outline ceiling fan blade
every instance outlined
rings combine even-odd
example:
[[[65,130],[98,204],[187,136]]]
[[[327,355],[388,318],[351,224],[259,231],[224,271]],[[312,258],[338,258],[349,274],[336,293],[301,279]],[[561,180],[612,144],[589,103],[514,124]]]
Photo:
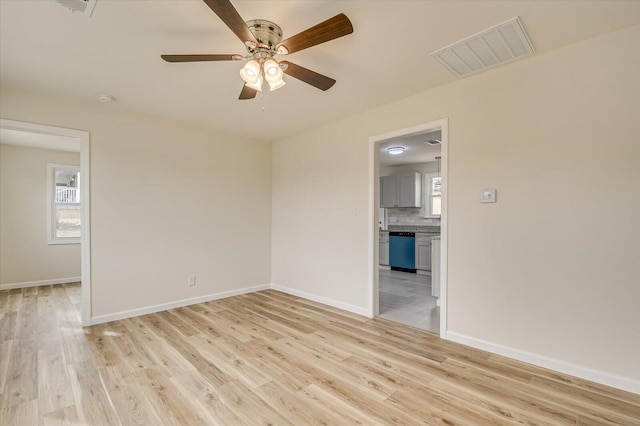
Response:
[[[256,94],[257,94],[257,90],[249,87],[245,85],[243,85],[242,90],[239,97],[240,100],[246,100],[255,98]]]
[[[280,64],[286,64],[286,69],[284,69],[284,73],[311,85],[321,90],[325,91],[332,87],[337,81],[328,77],[287,61],[281,61]]]
[[[353,33],[353,26],[345,14],[339,14],[285,40],[278,44],[278,47],[284,46],[290,54],[349,34]]]
[[[231,30],[242,42],[251,41],[257,43],[256,39],[247,26],[245,22],[234,7],[229,0],[203,0],[212,10]]]
[[[243,58],[239,55],[223,54],[182,54],[180,55],[161,55],[161,58],[168,62],[174,63],[177,62],[187,62],[210,61],[221,61],[238,60]]]

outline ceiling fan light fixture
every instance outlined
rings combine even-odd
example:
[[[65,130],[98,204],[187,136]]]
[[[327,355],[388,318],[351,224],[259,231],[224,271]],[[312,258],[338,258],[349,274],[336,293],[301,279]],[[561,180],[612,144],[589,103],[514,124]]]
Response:
[[[267,79],[271,76],[274,77],[282,73],[282,71],[276,61],[272,59],[269,59],[264,62],[263,68]]]
[[[263,80],[262,75],[258,75],[258,77],[256,81],[249,82],[245,80],[245,84],[248,88],[249,87],[258,91],[262,91]]]
[[[280,79],[279,81],[271,82],[273,81],[268,81],[270,89],[270,91],[274,91],[284,86],[287,83],[283,81],[285,80]]]
[[[286,84],[283,79],[283,70],[276,61],[272,59],[268,59],[263,63],[264,76],[265,80],[269,83],[270,90],[273,91],[278,89],[282,87]]]
[[[247,51],[247,55],[229,54],[193,54],[161,55],[162,59],[168,62],[226,61],[249,60],[239,73],[245,83],[239,96],[240,100],[254,99],[257,91],[261,91],[265,79],[269,84],[270,90],[276,90],[286,84],[283,79],[284,73],[325,92],[337,82],[333,79],[287,61],[280,64],[274,57],[303,50],[353,33],[353,26],[346,14],[340,13],[284,40],[282,29],[275,23],[262,19],[244,20],[233,5],[231,0],[202,0],[244,44]],[[61,2],[81,1],[89,2],[97,0],[55,0]]]
[[[247,83],[250,84],[257,83],[261,76],[261,70],[260,65],[256,60],[251,60],[245,64],[245,65],[240,71],[241,78]]]
[[[394,146],[396,147],[393,147],[387,148],[387,152],[392,155],[398,155],[404,153],[405,149],[404,147]]]

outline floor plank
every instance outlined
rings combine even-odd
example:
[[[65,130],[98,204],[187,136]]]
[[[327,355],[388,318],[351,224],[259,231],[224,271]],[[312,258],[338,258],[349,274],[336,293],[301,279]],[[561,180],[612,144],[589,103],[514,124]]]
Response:
[[[640,396],[439,339],[438,335],[381,318],[370,319],[273,290],[254,293],[85,328],[80,325],[80,284],[0,291],[0,421],[2,425],[229,425],[252,424],[337,425],[348,424],[375,425],[423,424],[434,425],[640,425]]]

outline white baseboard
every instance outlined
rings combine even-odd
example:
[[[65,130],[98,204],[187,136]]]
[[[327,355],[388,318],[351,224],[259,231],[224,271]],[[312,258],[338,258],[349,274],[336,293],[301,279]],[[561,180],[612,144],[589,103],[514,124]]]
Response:
[[[6,290],[18,288],[23,288],[41,286],[59,284],[73,283],[81,281],[81,277],[70,277],[66,278],[62,278],[36,281],[16,283],[0,284],[0,290]]]
[[[343,302],[309,293],[275,284],[271,284],[271,289],[283,292],[288,294],[324,304],[360,315],[370,317],[369,309],[349,304]]]
[[[123,311],[110,314],[92,317],[90,324],[94,325],[153,313],[186,306],[239,295],[249,293],[270,289],[272,287],[268,284],[217,293],[161,304]]]
[[[494,343],[471,337],[452,331],[447,331],[447,339],[459,343],[531,364],[591,381],[623,390],[637,394],[640,394],[640,382],[629,378],[600,371],[533,353]]]

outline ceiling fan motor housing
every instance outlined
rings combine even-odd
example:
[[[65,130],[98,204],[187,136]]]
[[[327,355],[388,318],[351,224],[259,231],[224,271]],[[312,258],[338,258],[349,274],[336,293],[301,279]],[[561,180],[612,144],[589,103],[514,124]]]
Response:
[[[261,19],[256,19],[252,20],[246,21],[247,26],[258,42],[256,47],[253,42],[244,42],[249,53],[252,54],[263,52],[267,52],[271,54],[270,56],[276,54],[276,45],[282,41],[283,34],[281,28],[273,22]]]

